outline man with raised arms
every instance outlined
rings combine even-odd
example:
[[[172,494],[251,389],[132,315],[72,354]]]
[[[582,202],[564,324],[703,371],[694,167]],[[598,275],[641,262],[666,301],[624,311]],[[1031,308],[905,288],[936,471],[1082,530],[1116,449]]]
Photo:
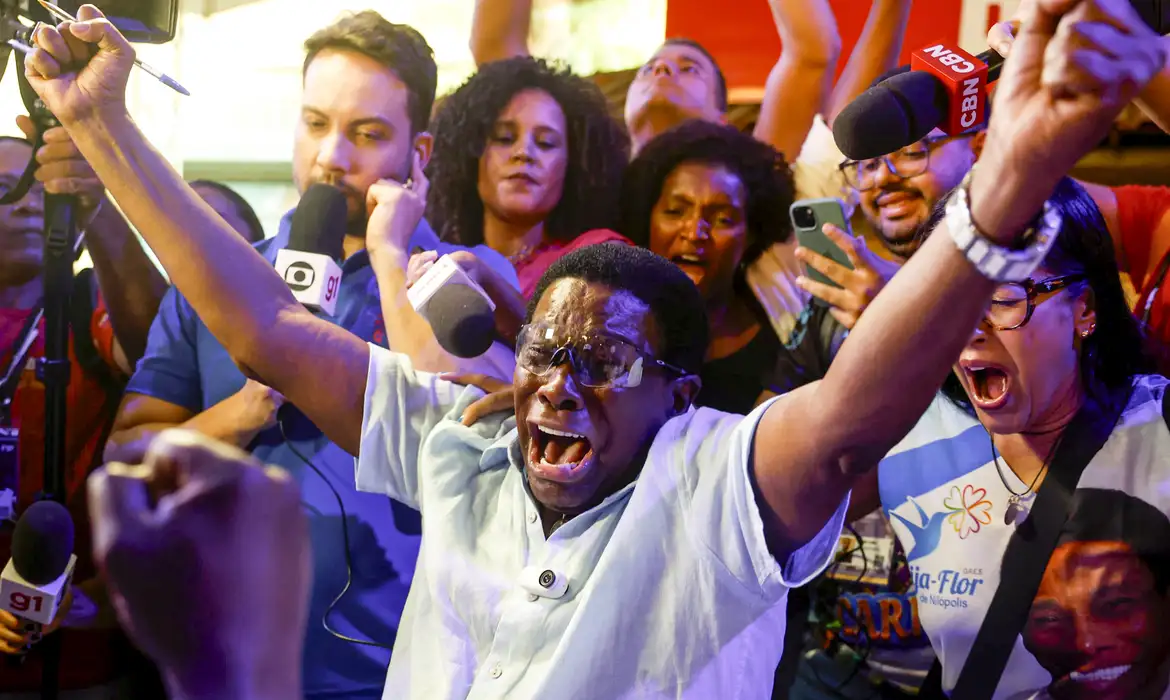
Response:
[[[863,315],[824,379],[763,404],[747,418],[692,408],[706,327],[695,291],[676,267],[644,251],[604,245],[566,256],[546,273],[517,344],[516,418],[462,425],[458,415],[482,393],[413,370],[406,358],[371,345],[305,311],[270,267],[200,199],[143,136],[126,112],[124,90],[135,52],[94,7],[81,7],[81,23],[39,28],[26,66],[29,79],[150,244],[172,279],[239,365],[302,409],[329,437],[356,456],[358,485],[419,506],[428,528],[388,678],[386,697],[767,697],[781,646],[785,591],[813,576],[830,561],[855,476],[870,469],[915,423],[981,318],[996,283],[1026,277],[1041,262],[1059,228],[1059,216],[1044,205],[1057,180],[1106,133],[1112,119],[1166,60],[1157,37],[1136,23],[1113,20],[1132,11],[1124,0],[1036,0],[1003,74],[983,159],[950,204],[950,216]],[[245,675],[280,667],[255,648],[251,658],[231,661]],[[369,217],[372,247],[391,207],[379,201]]]

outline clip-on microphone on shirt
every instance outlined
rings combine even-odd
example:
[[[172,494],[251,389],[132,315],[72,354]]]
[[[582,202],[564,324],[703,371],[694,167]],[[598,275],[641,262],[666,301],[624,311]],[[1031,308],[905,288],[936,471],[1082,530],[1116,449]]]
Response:
[[[568,579],[564,574],[544,567],[536,566],[529,566],[522,571],[519,580],[520,585],[532,596],[554,599],[558,599],[564,596],[568,587]]]

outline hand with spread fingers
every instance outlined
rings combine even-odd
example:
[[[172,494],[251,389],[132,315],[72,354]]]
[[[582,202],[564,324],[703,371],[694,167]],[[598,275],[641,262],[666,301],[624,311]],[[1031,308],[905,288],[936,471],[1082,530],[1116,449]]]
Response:
[[[839,285],[837,287],[803,276],[797,278],[797,284],[807,292],[829,304],[832,316],[847,329],[852,329],[860,316],[898,269],[896,264],[885,260],[870,251],[862,239],[851,236],[832,224],[825,224],[822,229],[826,236],[844,252],[854,269],[850,269],[812,250],[802,247],[796,249],[796,255],[799,260]]]
[[[86,3],[77,10],[77,22],[63,22],[55,27],[47,24],[38,24],[32,36],[33,51],[25,60],[25,74],[30,84],[56,118],[66,127],[103,114],[124,114],[126,110],[126,86],[135,58],[135,51],[128,41],[96,7]]]
[[[173,698],[300,698],[300,665],[310,582],[309,539],[298,486],[283,470],[264,466],[241,451],[192,432],[169,429],[150,442],[139,464],[109,463],[88,479],[95,559],[105,573],[118,617],[137,646],[160,664]]]
[[[461,374],[449,373],[440,375],[441,379],[457,384],[475,386],[485,391],[487,395],[468,406],[464,411],[461,417],[461,422],[466,426],[471,426],[486,416],[495,413],[515,410],[515,394],[513,385],[495,378],[481,374]]]

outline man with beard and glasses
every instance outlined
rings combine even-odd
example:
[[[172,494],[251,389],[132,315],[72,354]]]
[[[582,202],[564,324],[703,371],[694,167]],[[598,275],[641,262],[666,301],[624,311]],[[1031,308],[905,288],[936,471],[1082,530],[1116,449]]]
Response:
[[[464,426],[458,416],[483,393],[414,370],[408,357],[387,351],[305,311],[266,262],[205,205],[143,136],[127,113],[124,96],[134,50],[94,6],[80,7],[81,23],[38,28],[25,74],[155,251],[166,270],[240,366],[285,394],[345,450],[359,456],[355,476],[362,488],[417,503],[428,516],[426,538],[384,698],[500,697],[766,697],[782,646],[785,594],[828,565],[853,487],[914,426],[969,337],[998,285],[1028,278],[1058,239],[1062,217],[1047,201],[1060,177],[1105,135],[1114,117],[1166,59],[1156,37],[1110,27],[1089,47],[1079,40],[1099,11],[1127,11],[1125,0],[1038,0],[1001,79],[989,147],[949,208],[947,219],[874,303],[846,341],[825,378],[765,403],[747,417],[692,408],[706,347],[705,318],[697,289],[675,265],[641,248],[610,244],[586,247],[558,260],[543,276],[517,344],[515,414]],[[288,669],[289,657],[241,647],[239,660],[206,649],[207,660],[227,663],[218,679],[200,675],[202,697],[237,697]],[[150,531],[160,515],[141,514],[132,530]],[[371,214],[371,229],[388,215],[384,202]],[[131,539],[108,551],[126,554]]]
[[[304,688],[309,698],[370,698],[380,696],[389,650],[341,639],[330,632],[387,646],[392,645],[418,555],[420,526],[418,513],[386,498],[355,492],[352,459],[296,412],[277,413],[284,399],[276,392],[242,373],[180,292],[171,289],[152,328],[146,354],[128,386],[111,441],[113,448],[177,424],[248,450],[260,460],[286,468],[301,484],[313,541],[315,576],[304,654]],[[366,245],[367,191],[388,181],[405,182],[415,161],[427,163],[432,139],[425,131],[435,95],[437,71],[431,48],[414,28],[389,22],[373,11],[346,16],[306,41],[301,114],[294,138],[293,171],[298,192],[319,181],[339,186],[348,199],[348,230],[344,243],[345,258],[335,317],[323,317],[361,338],[385,347],[387,333]],[[271,265],[289,239],[291,212],[287,213],[276,236],[255,247]],[[423,220],[409,241],[409,247],[448,252],[459,248],[442,244]],[[477,248],[474,253],[514,286],[517,278],[508,262],[489,248]]]
[[[833,285],[802,276],[796,280],[797,285],[820,303],[827,305],[836,321],[847,329],[852,328],[860,315],[899,267],[921,244],[919,234],[935,206],[962,181],[979,157],[986,136],[985,123],[952,137],[936,128],[919,141],[891,154],[862,161],[846,160],[839,165],[845,180],[857,199],[861,213],[892,260],[883,259],[869,250],[861,237],[850,236],[831,224],[825,226],[825,233],[850,259],[852,270],[804,247],[795,251],[796,259],[834,281]]]

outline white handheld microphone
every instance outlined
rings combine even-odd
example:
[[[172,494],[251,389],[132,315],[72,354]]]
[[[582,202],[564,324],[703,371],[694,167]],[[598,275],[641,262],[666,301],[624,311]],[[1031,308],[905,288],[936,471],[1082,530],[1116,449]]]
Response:
[[[17,522],[12,538],[12,557],[0,575],[0,608],[17,617],[23,624],[23,631],[32,635],[29,644],[39,641],[42,626],[52,623],[68,591],[77,558],[72,552],[74,543],[74,527],[70,514],[62,505],[53,501],[40,501],[29,507]]]
[[[495,304],[483,289],[471,279],[449,255],[442,255],[432,266],[408,291],[408,298],[413,308],[426,318],[442,348],[458,357],[473,358],[482,355],[490,348],[496,337],[495,318]]]
[[[347,219],[347,206],[345,196],[338,188],[322,183],[315,183],[306,190],[292,216],[288,245],[277,253],[275,268],[288,285],[297,300],[311,309],[335,315],[342,272],[337,262],[342,256]]]
[[[496,310],[495,305],[483,289],[468,276],[459,264],[448,255],[442,255],[436,261],[408,290],[408,299],[415,310],[421,312],[441,287],[449,283],[454,284],[460,284],[470,287],[483,297],[492,311]]]

